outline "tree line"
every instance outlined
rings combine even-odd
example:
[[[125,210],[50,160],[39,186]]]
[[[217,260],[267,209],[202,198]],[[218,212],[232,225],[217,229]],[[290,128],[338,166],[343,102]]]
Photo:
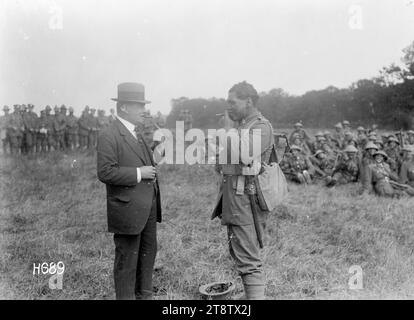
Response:
[[[292,95],[279,88],[272,89],[267,92],[260,92],[260,98],[258,102],[258,107],[262,114],[267,118],[277,127],[287,127],[301,120],[306,127],[323,128],[330,127],[334,124],[345,119],[356,125],[369,126],[375,123],[381,127],[398,130],[413,128],[414,102],[414,41],[404,49],[400,64],[392,64],[381,69],[378,75],[372,78],[358,80],[347,88],[338,88],[330,86],[322,90],[315,90],[309,91],[302,95]],[[171,101],[172,109],[167,118],[167,126],[174,127],[181,110],[189,109],[193,117],[193,127],[208,128],[214,128],[218,127],[219,114],[223,113],[226,103],[224,98],[194,98],[180,97]]]

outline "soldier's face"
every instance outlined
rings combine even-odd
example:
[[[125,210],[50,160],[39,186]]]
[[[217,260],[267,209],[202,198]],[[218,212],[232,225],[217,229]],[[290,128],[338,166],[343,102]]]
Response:
[[[348,152],[350,153],[347,153],[348,158],[350,159],[354,159],[355,155],[356,154],[352,152]]]
[[[385,158],[381,155],[377,155],[376,157],[375,155],[375,161],[378,163],[382,163],[384,159]]]
[[[396,147],[396,143],[393,141],[392,140],[389,144],[389,145],[391,148],[395,148]]]
[[[251,100],[250,98],[246,100],[239,99],[235,93],[230,91],[228,97],[227,101],[227,105],[228,105],[226,110],[228,111],[229,118],[234,121],[239,121],[246,117],[247,111],[247,107],[251,105]]]

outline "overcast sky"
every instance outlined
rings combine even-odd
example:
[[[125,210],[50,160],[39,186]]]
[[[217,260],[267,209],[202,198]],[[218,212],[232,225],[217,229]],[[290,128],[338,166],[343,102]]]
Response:
[[[0,104],[35,103],[37,111],[47,104],[73,106],[77,114],[87,105],[108,110],[115,105],[109,98],[116,96],[117,84],[121,82],[140,82],[145,85],[147,99],[152,101],[149,109],[169,113],[171,99],[183,96],[192,97],[225,97],[229,88],[236,82],[246,80],[254,85],[259,92],[279,87],[292,94],[301,94],[309,90],[325,88],[329,85],[345,88],[357,79],[374,77],[382,67],[398,61],[402,55],[401,50],[414,41],[414,0],[318,0],[250,0],[203,1],[189,0],[159,1],[133,0],[63,0],[59,1],[41,0],[0,0]]]

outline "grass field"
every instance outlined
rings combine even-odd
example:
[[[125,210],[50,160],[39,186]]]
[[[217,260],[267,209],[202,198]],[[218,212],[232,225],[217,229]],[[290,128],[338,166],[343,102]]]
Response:
[[[358,195],[357,185],[327,189],[319,185],[305,186],[291,185],[289,198],[269,218],[263,252],[267,282],[266,296],[270,299],[399,299],[414,298],[414,224],[413,199],[390,200]],[[0,166],[1,186],[0,229],[0,299],[114,299],[112,269],[114,250],[112,235],[106,232],[106,201],[104,185],[97,180],[95,155],[54,153],[45,157],[16,159],[2,157]],[[198,285],[217,280],[237,279],[237,287],[233,299],[242,293],[242,287],[229,256],[225,229],[217,220],[211,221],[210,216],[216,197],[217,177],[211,166],[164,165],[160,169],[160,182],[164,220],[158,227],[158,240],[159,246],[154,277],[155,299],[200,299]],[[33,275],[33,263],[64,261],[63,290],[50,290],[48,284],[49,275]],[[348,283],[350,277],[349,268],[357,264],[363,269],[363,290],[350,290]]]

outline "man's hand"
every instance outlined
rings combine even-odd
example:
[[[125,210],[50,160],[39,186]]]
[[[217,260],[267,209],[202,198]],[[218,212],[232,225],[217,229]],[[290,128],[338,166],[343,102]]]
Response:
[[[144,167],[140,167],[141,175],[141,179],[149,179],[151,180],[155,178],[156,174],[156,168],[152,166],[142,166]]]

